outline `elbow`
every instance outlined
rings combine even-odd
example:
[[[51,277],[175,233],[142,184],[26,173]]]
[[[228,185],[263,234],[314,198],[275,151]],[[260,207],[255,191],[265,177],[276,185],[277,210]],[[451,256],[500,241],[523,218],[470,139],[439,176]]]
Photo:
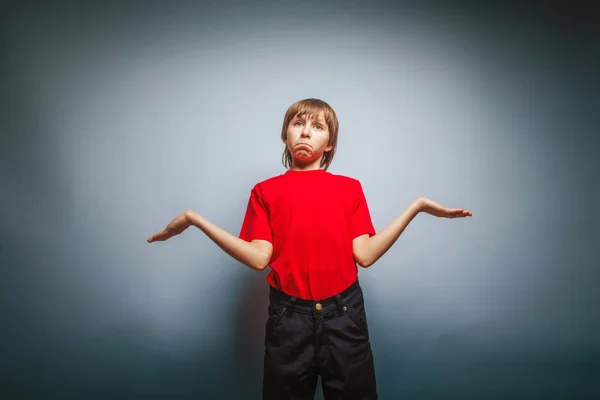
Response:
[[[265,270],[268,265],[266,264],[262,264],[261,262],[261,264],[255,267],[254,269],[257,271],[261,271]]]
[[[260,259],[259,259],[251,268],[257,271],[262,271],[266,269],[270,261],[270,258],[264,257]]]
[[[253,270],[259,272],[264,270],[267,266],[267,264],[261,261],[259,262],[255,262],[247,264],[245,264]]]
[[[266,269],[270,262],[273,253],[273,249],[272,244],[267,241],[263,240],[256,240],[251,242],[250,243],[250,247],[247,254],[246,263],[247,266],[256,271],[262,271]]]
[[[373,263],[372,261],[367,259],[363,257],[355,257],[355,260],[358,265],[363,268],[367,268],[370,267]]]

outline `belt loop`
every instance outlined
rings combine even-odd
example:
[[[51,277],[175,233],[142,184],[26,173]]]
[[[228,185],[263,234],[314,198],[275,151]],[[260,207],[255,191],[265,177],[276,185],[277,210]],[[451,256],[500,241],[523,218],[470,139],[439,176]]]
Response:
[[[343,314],[343,309],[341,303],[341,296],[342,295],[338,294],[335,296],[335,300],[337,304],[338,308],[338,310],[342,312]]]
[[[289,316],[292,316],[293,313],[295,308],[296,301],[296,297],[291,297],[290,299],[291,303],[291,307],[290,309]]]

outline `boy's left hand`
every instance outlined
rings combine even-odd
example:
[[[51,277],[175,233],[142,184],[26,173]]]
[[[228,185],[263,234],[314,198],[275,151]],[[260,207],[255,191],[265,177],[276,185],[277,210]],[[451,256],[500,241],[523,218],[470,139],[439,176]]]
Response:
[[[453,209],[445,207],[429,199],[425,198],[421,198],[417,200],[419,212],[424,212],[437,217],[454,218],[470,217],[472,214],[470,211],[459,208],[453,208]]]

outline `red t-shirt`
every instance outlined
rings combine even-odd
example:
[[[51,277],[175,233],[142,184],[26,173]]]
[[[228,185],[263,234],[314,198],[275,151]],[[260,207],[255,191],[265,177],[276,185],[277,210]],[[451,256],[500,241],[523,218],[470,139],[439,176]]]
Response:
[[[376,235],[360,181],[355,179],[334,174],[321,169],[308,171],[290,171],[256,184],[252,190],[239,237],[247,241],[261,239],[273,243],[273,253],[269,263],[271,269],[266,279],[270,285],[290,295],[305,299],[318,300],[332,296],[344,290],[357,280],[358,269],[353,256],[352,239],[364,234]]]

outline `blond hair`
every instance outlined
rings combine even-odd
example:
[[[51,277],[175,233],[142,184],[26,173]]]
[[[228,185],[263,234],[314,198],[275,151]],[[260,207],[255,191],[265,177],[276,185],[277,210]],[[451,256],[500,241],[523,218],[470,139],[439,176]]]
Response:
[[[329,132],[329,138],[328,145],[333,147],[332,150],[323,153],[320,165],[324,170],[327,170],[333,159],[337,147],[337,143],[339,124],[337,117],[331,106],[322,100],[313,98],[300,100],[289,107],[285,115],[281,135],[281,139],[287,143],[287,132],[288,126],[292,119],[297,116],[317,116],[322,110]],[[286,169],[290,169],[292,165],[292,155],[286,145],[282,157],[282,163]]]

